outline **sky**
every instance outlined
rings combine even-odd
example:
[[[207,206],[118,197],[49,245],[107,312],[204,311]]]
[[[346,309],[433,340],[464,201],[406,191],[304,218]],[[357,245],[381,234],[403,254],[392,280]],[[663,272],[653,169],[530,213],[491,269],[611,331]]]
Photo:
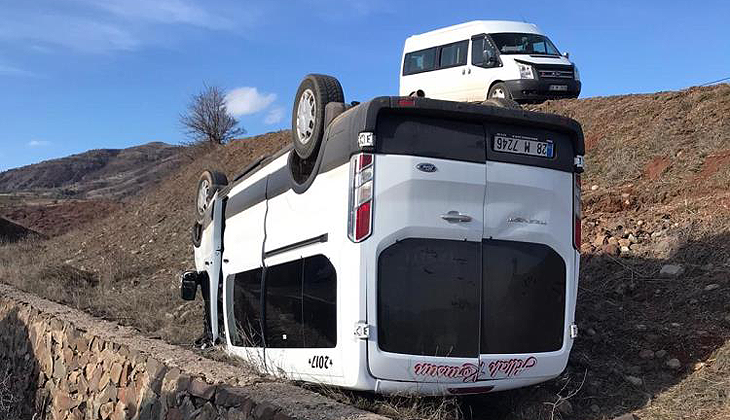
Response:
[[[0,171],[96,148],[122,148],[154,141],[176,144],[186,140],[178,120],[192,96],[207,84],[221,87],[228,95],[229,109],[251,136],[290,127],[291,104],[301,78],[310,72],[335,75],[343,85],[346,101],[364,101],[380,95],[396,95],[403,43],[408,36],[471,20],[498,19],[526,21],[537,24],[579,67],[583,86],[581,97],[675,90],[730,77],[730,31],[726,25],[730,10],[729,1],[569,1],[550,2],[529,0],[497,2],[492,1],[306,0],[36,0],[32,1],[0,0]]]

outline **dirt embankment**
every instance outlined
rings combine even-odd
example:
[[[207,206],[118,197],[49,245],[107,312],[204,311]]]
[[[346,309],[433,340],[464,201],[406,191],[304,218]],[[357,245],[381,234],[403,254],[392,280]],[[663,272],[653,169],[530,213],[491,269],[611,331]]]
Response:
[[[673,92],[550,102],[530,108],[570,116],[583,124],[587,143],[587,169],[583,179],[583,255],[577,314],[582,336],[577,340],[565,373],[547,384],[525,390],[455,400],[464,418],[531,419],[553,418],[604,419],[635,412],[643,418],[719,418],[730,415],[726,400],[730,393],[729,348],[730,329],[730,169],[730,84]],[[237,141],[184,161],[178,170],[154,188],[129,200],[110,216],[44,242],[23,242],[0,249],[0,279],[12,279],[25,289],[131,326],[174,343],[188,343],[200,332],[201,302],[183,303],[177,297],[176,273],[192,265],[192,248],[189,238],[196,178],[204,168],[221,169],[231,176],[257,157],[278,150],[290,140],[287,131]],[[40,281],[44,266],[53,266],[56,278],[63,279],[64,268],[78,276],[77,270],[94,275],[99,284],[70,291],[61,281]]]

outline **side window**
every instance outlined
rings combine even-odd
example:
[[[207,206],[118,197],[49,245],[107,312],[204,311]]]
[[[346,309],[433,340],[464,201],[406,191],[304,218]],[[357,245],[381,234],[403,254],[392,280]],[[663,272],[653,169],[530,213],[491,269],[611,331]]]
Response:
[[[441,68],[457,66],[466,64],[467,56],[468,40],[446,45],[441,47],[441,51],[439,67]]]
[[[304,347],[302,332],[302,294],[303,272],[303,260],[297,260],[273,266],[267,267],[265,276],[266,298],[266,347],[279,348]]]
[[[265,326],[266,346],[272,348],[316,348],[335,347],[337,331],[336,315],[336,275],[334,267],[324,255],[317,255],[307,258],[267,267],[265,283],[266,291],[266,317]]]
[[[403,73],[405,75],[429,71],[435,69],[436,63],[436,53],[437,49],[435,48],[431,48],[405,54]]]
[[[496,50],[491,43],[486,37],[481,37],[472,39],[472,59],[471,61],[473,65],[483,67],[493,67],[497,65],[497,54]]]
[[[311,348],[332,348],[336,346],[337,340],[337,281],[335,268],[325,256],[319,255],[305,259],[304,265],[304,278],[303,303],[304,325],[304,338],[305,346]]]
[[[261,282],[262,268],[255,269],[236,274],[233,280],[233,317],[229,317],[228,322],[233,324],[228,327],[233,345],[243,347],[259,347],[263,346],[260,311],[261,309]]]

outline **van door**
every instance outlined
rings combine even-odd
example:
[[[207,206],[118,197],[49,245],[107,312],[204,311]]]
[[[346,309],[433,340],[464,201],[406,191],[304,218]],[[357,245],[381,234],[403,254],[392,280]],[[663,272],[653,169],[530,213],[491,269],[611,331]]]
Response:
[[[483,101],[487,99],[487,92],[492,82],[496,79],[498,74],[502,68],[500,64],[496,49],[486,35],[482,34],[476,36],[471,39],[470,57],[470,64],[468,73],[464,79],[465,89],[465,94],[469,101]]]
[[[565,360],[559,353],[569,341],[566,319],[572,319],[574,308],[569,308],[565,301],[575,286],[575,251],[573,245],[574,210],[573,205],[573,149],[571,141],[562,134],[520,126],[491,124],[487,127],[486,202],[484,209],[483,275],[482,291],[483,295],[480,336],[480,361],[485,370],[480,379],[549,376],[561,371]],[[508,150],[534,152],[541,142],[541,156],[507,152],[499,143],[511,138],[514,143]]]
[[[267,175],[262,173],[253,175],[250,179],[235,187],[229,192],[225,212],[225,228],[223,238],[223,261],[222,268],[224,291],[224,316],[226,327],[228,348],[235,354],[248,360],[263,370],[264,362],[261,309],[262,299],[261,285],[263,269],[262,246],[265,237],[264,224],[267,206],[265,197],[267,180]]]
[[[428,97],[458,101],[462,101],[466,100],[467,87],[466,82],[468,75],[467,70],[467,60],[469,44],[468,40],[464,40],[439,47],[438,69],[430,75],[433,79],[429,83],[430,87],[426,92]],[[428,94],[429,89],[433,91],[433,95]]]
[[[368,322],[371,326],[368,354],[370,372],[377,378],[389,380],[452,383],[476,381],[478,375],[483,216],[486,172],[484,161],[485,136],[483,125],[383,112],[379,117],[376,136],[378,142],[374,165],[373,236],[363,243],[367,269],[367,288]]]

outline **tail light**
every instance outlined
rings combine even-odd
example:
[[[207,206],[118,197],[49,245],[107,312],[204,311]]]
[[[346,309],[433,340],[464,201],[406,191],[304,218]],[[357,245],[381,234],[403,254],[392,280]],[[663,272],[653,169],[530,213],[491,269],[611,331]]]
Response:
[[[372,232],[373,194],[374,156],[369,153],[360,153],[352,157],[350,162],[351,176],[351,181],[348,227],[348,237],[354,242],[360,242],[369,237]]]
[[[581,203],[581,175],[576,173],[574,176],[574,186],[573,205],[574,227],[573,229],[574,233],[574,246],[576,250],[580,250],[581,242],[582,238],[581,225],[582,210]]]

